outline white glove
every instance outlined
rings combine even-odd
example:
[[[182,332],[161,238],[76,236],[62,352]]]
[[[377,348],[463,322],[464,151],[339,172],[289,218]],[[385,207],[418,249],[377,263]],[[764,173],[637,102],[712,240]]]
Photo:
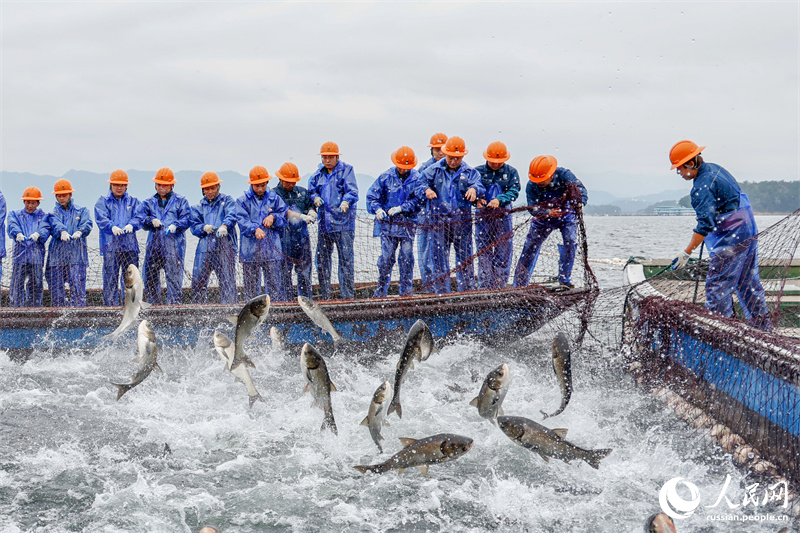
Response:
[[[317,207],[319,207],[324,204],[324,202],[321,197],[316,197],[314,200],[314,205]]]
[[[16,242],[20,243],[24,241],[25,239],[25,235],[21,232],[17,234],[16,238]]]
[[[381,208],[377,208],[379,209],[376,212],[376,218],[380,221],[384,221],[387,216],[386,212]]]
[[[314,223],[314,218],[308,215],[302,214],[300,215],[300,219],[310,225]]]
[[[174,224],[170,224],[172,225],[168,226],[168,233],[173,234],[176,232],[177,228]]]
[[[81,231],[77,231],[72,235],[72,239],[77,240],[81,238],[82,237],[82,233]]]
[[[123,230],[116,226],[112,226],[111,230],[113,235],[116,236],[122,235],[123,234]]]
[[[389,209],[388,214],[390,217],[400,213],[402,212],[402,208],[400,206],[396,206]]]
[[[686,265],[691,254],[687,254],[683,249],[678,256],[672,261],[670,266],[672,270],[678,270],[683,269]]]
[[[349,207],[349,202],[347,201],[342,201],[340,205],[340,210],[342,213],[346,213],[348,211]]]
[[[203,226],[203,231],[207,233],[207,234],[211,234],[214,232],[214,228],[213,225],[207,224]]]
[[[39,240],[37,239],[41,236],[40,235],[38,232],[34,232],[34,233],[30,235],[30,239],[35,242]]]
[[[162,226],[162,222],[159,220],[161,219],[153,218],[151,222],[151,223],[154,228],[158,228]]]
[[[227,236],[228,235],[228,231],[227,227],[225,224],[221,225],[217,232],[217,236],[221,238],[223,238]]]
[[[316,211],[312,209],[313,210],[309,210],[307,217],[308,216],[312,218],[312,223],[316,221],[318,217],[318,215]]]
[[[66,231],[62,231],[60,235],[60,239],[64,242],[68,242],[70,240],[70,236],[68,232]]]
[[[123,228],[124,232],[129,234],[133,232],[133,226],[130,224],[128,224]]]

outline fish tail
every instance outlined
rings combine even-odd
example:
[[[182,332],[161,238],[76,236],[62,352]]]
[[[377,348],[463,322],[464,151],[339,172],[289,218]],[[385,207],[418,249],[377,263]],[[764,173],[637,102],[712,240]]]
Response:
[[[326,411],[325,416],[320,430],[330,429],[334,434],[338,436],[338,430],[332,412]]]
[[[128,391],[132,388],[132,385],[128,384],[121,384],[113,383],[114,382],[110,383],[118,388],[117,401]]]
[[[586,455],[585,462],[595,469],[599,469],[600,461],[607,456],[614,450],[611,449],[598,449],[594,450],[589,450]]]
[[[391,401],[387,411],[387,416],[396,411],[399,418],[402,418],[402,407],[400,401],[395,396]]]
[[[364,475],[368,472],[376,472],[375,467],[371,465],[357,465],[353,467]]]
[[[265,403],[266,403],[259,393],[256,393],[256,394],[249,397],[249,406],[252,410],[253,404],[257,401],[255,400],[260,400]]]

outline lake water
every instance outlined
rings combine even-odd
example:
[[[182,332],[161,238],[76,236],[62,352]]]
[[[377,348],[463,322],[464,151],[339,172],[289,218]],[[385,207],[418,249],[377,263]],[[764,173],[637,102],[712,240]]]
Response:
[[[225,532],[304,531],[434,531],[639,532],[647,516],[659,510],[659,490],[666,481],[679,475],[698,486],[704,507],[713,505],[730,475],[727,498],[740,504],[750,481],[705,432],[690,428],[659,400],[637,387],[621,367],[621,355],[607,348],[589,347],[573,355],[574,394],[566,412],[542,423],[551,428],[569,428],[568,440],[584,448],[614,448],[597,471],[582,462],[547,461],[514,443],[468,405],[488,372],[505,361],[511,369],[512,382],[504,404],[505,412],[541,422],[540,410],[554,411],[561,398],[550,364],[551,331],[536,335],[509,347],[492,347],[455,339],[407,374],[403,389],[403,419],[391,415],[381,456],[361,422],[376,386],[393,376],[401,345],[391,357],[366,362],[365,354],[345,354],[328,359],[329,372],[338,390],[332,400],[339,436],[320,431],[323,411],[312,406],[299,365],[299,353],[273,351],[263,330],[246,346],[257,367],[250,372],[265,401],[248,408],[246,393],[206,344],[190,349],[162,346],[158,359],[165,373],[153,375],[118,401],[109,380],[127,380],[133,372],[133,343],[122,343],[90,355],[57,350],[35,354],[24,364],[13,363],[0,351],[0,532],[196,532],[204,525],[213,525]],[[587,217],[590,259],[603,288],[621,285],[622,266],[629,256],[674,257],[688,242],[694,223],[693,217]],[[474,438],[472,450],[456,461],[432,466],[426,478],[415,470],[363,476],[352,466],[384,461],[401,448],[398,437],[421,438],[446,431]],[[781,516],[780,509],[728,508],[724,500],[717,508],[702,508],[678,525],[678,531],[776,531],[788,523],[709,522],[710,514]],[[761,229],[781,217],[757,217]]]

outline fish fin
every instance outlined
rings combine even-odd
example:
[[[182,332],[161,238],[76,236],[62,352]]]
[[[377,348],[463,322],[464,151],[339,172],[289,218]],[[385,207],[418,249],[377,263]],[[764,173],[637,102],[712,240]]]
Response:
[[[338,390],[336,386],[331,382],[330,385],[330,391],[333,392],[338,392]]]
[[[326,413],[326,414],[321,427],[321,431],[326,429],[330,429],[334,434],[338,436],[338,430],[332,413]]]
[[[310,383],[307,383],[302,392],[305,393],[310,391]]]
[[[111,382],[111,384],[117,387],[118,388],[118,392],[116,400],[118,401],[126,392],[132,388],[129,384],[119,384]]]
[[[149,308],[152,307],[152,304],[143,301],[141,302],[140,303],[140,309],[144,310]]]
[[[238,316],[232,315],[225,318],[233,325],[237,325],[238,321]]]
[[[563,440],[566,439],[567,434],[568,430],[565,428],[558,428],[552,430],[559,438]]]
[[[241,360],[244,364],[252,368],[256,368],[256,366],[248,356],[244,355]]]
[[[497,412],[497,414],[502,416],[504,415],[504,411],[503,411],[502,407],[498,407]]]
[[[163,374],[163,371],[157,362],[153,364],[153,369],[158,371],[158,372]]]
[[[417,439],[409,438],[399,438],[403,447],[407,447],[416,442]]]
[[[546,411],[540,410],[540,412],[543,416],[543,420],[548,418],[554,415],[550,415],[545,412]]]
[[[584,459],[589,465],[595,469],[599,469],[599,464],[601,460],[610,454],[614,450],[610,449],[598,449],[589,451],[586,458]]]
[[[366,416],[360,424],[360,425],[367,426],[368,426],[368,416]]]
[[[370,473],[372,470],[372,466],[368,465],[358,465],[354,466],[354,468],[363,474],[365,474],[369,471]]]
[[[409,362],[408,368],[412,370],[415,368],[414,361],[413,357]]]
[[[249,396],[249,406],[252,410],[253,404],[254,404],[256,400],[261,400],[261,401],[266,403],[264,399],[259,395],[261,394],[256,393],[255,395],[251,396]]]
[[[428,475],[429,466],[427,465],[420,465],[418,468],[422,475],[427,477]]]
[[[478,397],[476,397],[471,401],[470,401],[469,405],[474,407],[478,407]]]
[[[539,452],[539,454],[544,461],[548,463],[549,463],[549,457],[544,454],[541,452]]]

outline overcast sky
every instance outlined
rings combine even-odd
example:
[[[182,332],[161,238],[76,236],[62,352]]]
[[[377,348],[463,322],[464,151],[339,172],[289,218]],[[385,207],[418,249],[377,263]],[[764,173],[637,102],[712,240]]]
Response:
[[[534,156],[552,153],[590,188],[624,196],[687,187],[669,168],[668,149],[684,137],[708,146],[703,156],[728,168],[739,180],[798,179],[800,164],[800,2],[579,2],[481,3],[63,2],[1,2],[2,46],[0,169],[60,176],[70,169],[109,172],[116,169],[234,170],[245,174],[258,163],[273,173],[284,161],[295,161],[303,175],[316,169],[320,144],[333,139],[357,172],[376,176],[391,166],[390,153],[403,144],[413,146],[421,161],[429,157],[427,142],[435,131],[465,138],[469,165],[482,164],[482,150],[495,139],[506,143],[523,178]]]

